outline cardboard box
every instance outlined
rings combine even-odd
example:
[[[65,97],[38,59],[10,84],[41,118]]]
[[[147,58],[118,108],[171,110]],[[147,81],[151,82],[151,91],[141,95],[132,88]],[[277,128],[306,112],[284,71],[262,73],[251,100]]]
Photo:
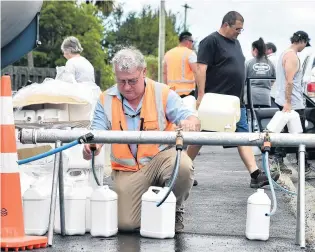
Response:
[[[44,146],[39,146],[35,147],[27,148],[18,149],[17,152],[18,156],[18,160],[26,159],[27,158],[38,155],[39,154],[44,153],[52,149],[53,148],[49,145],[42,145]]]

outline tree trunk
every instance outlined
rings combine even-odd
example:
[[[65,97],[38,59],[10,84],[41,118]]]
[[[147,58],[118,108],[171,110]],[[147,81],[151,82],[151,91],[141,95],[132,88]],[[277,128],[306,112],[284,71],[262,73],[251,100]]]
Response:
[[[27,54],[28,67],[34,67],[34,61],[32,51]]]

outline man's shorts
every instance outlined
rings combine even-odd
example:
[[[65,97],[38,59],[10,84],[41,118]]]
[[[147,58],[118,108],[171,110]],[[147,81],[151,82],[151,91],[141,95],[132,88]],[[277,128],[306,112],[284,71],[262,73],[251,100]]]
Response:
[[[249,132],[249,129],[247,119],[247,114],[245,106],[241,106],[240,110],[241,114],[240,119],[237,123],[236,126],[236,132]]]

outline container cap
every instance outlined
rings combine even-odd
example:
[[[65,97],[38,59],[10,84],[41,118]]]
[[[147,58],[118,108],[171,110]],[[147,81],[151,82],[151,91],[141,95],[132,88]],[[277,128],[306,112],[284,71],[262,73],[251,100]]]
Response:
[[[151,186],[142,196],[142,200],[145,201],[150,202],[154,202],[158,203],[159,201],[163,199],[164,195],[165,196],[169,189],[169,187],[161,187]],[[171,192],[168,196],[164,202],[165,203],[176,203],[176,198],[173,192]]]
[[[262,205],[271,205],[271,201],[267,194],[264,191],[264,189],[257,189],[257,191],[251,195],[248,199],[247,203],[249,204]]]

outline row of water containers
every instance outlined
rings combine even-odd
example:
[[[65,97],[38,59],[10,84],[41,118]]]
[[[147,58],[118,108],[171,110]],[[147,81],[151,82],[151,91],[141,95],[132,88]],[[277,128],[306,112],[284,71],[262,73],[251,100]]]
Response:
[[[65,121],[69,121],[69,112],[65,109],[61,109],[47,108],[45,109],[41,109],[36,111],[34,110],[15,110],[14,115],[15,121],[28,123],[43,122],[50,122]]]
[[[64,194],[65,221],[66,235],[83,235],[89,231],[92,235],[109,236],[117,234],[117,196],[115,192],[110,190],[108,186],[101,186],[94,189],[88,185],[87,181],[71,181],[70,176],[65,179]],[[30,186],[23,194],[23,206],[25,233],[29,235],[44,235],[48,230],[51,198],[52,180],[50,176],[39,180]],[[60,222],[59,192],[57,192],[56,208],[55,212],[54,229],[55,233],[61,233]]]
[[[65,229],[66,235],[83,235],[89,232],[92,236],[103,237],[109,237],[118,233],[118,207],[117,194],[106,185],[93,188],[84,180],[71,182],[70,178],[65,179],[64,196],[65,220]],[[167,188],[154,187],[150,187],[147,192],[143,194],[142,198],[141,221],[141,235],[146,237],[157,238],[172,238],[175,234],[175,221],[176,199],[173,193],[170,194],[164,203],[160,207],[156,207],[157,202],[165,195]],[[52,183],[51,178],[43,178],[32,185],[23,193],[23,206],[25,233],[29,235],[43,235],[48,231],[51,195],[51,187]],[[54,232],[61,234],[60,219],[59,191],[57,197],[54,225]]]

